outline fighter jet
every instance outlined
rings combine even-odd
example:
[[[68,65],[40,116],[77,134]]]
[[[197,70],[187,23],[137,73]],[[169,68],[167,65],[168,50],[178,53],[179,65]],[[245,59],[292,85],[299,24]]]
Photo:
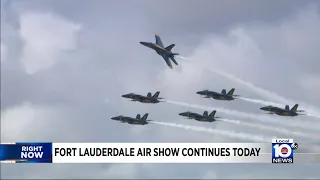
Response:
[[[282,108],[271,106],[271,105],[259,108],[261,109],[261,110],[269,112],[267,113],[269,114],[274,114],[282,116],[288,116],[295,117],[293,116],[304,115],[302,114],[297,113],[300,112],[304,112],[304,110],[297,110],[298,106],[298,104],[295,104],[293,108],[291,109],[290,110],[289,105],[286,105],[284,109]]]
[[[155,34],[156,44],[149,42],[140,42],[141,44],[154,50],[161,56],[162,56],[164,60],[165,60],[167,65],[172,69],[173,69],[170,59],[177,65],[179,65],[178,64],[174,58],[175,55],[179,55],[180,54],[171,52],[172,48],[176,45],[174,44],[172,44],[166,47],[164,47],[164,46],[159,35]]]
[[[215,117],[216,110],[215,110],[213,111],[208,115],[208,111],[204,111],[203,115],[195,113],[189,111],[181,113],[179,113],[179,115],[185,117],[187,119],[192,119],[203,122],[213,122],[222,117]]]
[[[149,123],[147,122],[152,120],[147,120],[148,114],[147,112],[142,118],[140,118],[140,114],[137,114],[136,118],[128,117],[122,115],[110,118],[113,120],[120,121],[122,123],[127,123],[133,125],[145,125]]]
[[[153,103],[153,104],[161,102],[163,102],[158,99],[164,99],[160,97],[158,97],[160,93],[158,90],[152,97],[152,95],[149,91],[147,95],[148,96],[145,96],[137,94],[131,93],[123,95],[121,96],[125,98],[131,99],[131,101],[137,101],[143,103]]]
[[[235,90],[235,88],[232,88],[227,94],[225,89],[223,89],[221,93],[216,92],[207,90],[200,91],[196,92],[198,94],[204,96],[204,98],[212,98],[218,100],[225,100],[230,101],[236,99],[234,98],[240,95],[233,95],[233,94]]]

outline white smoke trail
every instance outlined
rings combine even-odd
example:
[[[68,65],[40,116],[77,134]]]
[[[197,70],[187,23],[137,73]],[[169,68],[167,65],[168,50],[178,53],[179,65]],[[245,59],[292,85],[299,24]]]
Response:
[[[278,133],[287,135],[291,136],[293,135],[302,137],[311,138],[315,139],[320,140],[320,133],[319,135],[313,134],[308,134],[297,131],[292,131],[284,128],[268,126],[264,125],[250,123],[237,120],[233,120],[222,118],[223,119],[218,119],[224,121],[224,122],[228,122],[236,124],[244,125],[249,127],[256,128],[263,130],[273,131]]]
[[[272,102],[261,100],[248,98],[242,97],[238,97],[238,99],[244,100],[250,102],[263,105],[270,105],[280,107],[283,105],[281,104],[280,104]]]
[[[261,135],[250,134],[244,133],[239,133],[231,131],[222,130],[218,129],[204,128],[206,127],[191,126],[182,124],[170,123],[157,121],[153,121],[149,123],[152,123],[167,126],[175,127],[184,129],[189,130],[201,132],[206,132],[216,134],[223,136],[225,136],[231,138],[246,140],[258,142],[270,142],[272,138],[273,139],[276,139],[276,137],[271,137],[267,138]]]
[[[247,81],[241,79],[231,74],[227,73],[211,68],[209,68],[198,63],[193,62],[194,61],[189,60],[188,62],[192,62],[197,66],[207,69],[234,82],[242,85],[246,87],[259,95],[272,100],[275,101],[283,103],[281,104],[280,104],[273,102],[270,104],[276,104],[279,106],[284,106],[289,103],[290,104],[296,104],[296,101],[283,97],[279,95],[274,92],[269,91],[255,85]],[[320,120],[320,111],[319,109],[305,103],[298,103],[302,106],[303,106],[305,110],[312,114],[312,117],[319,118]]]
[[[280,96],[273,92],[271,92],[262,88],[258,87],[251,83],[243,80],[233,75],[217,70],[210,68],[209,70],[215,73],[225,77],[230,80],[243,85],[254,91],[256,93],[269,99],[273,99],[272,100],[284,103],[288,102],[288,100],[283,97]]]
[[[249,89],[262,96],[273,100],[276,101],[284,103],[288,102],[289,101],[285,98],[280,96],[275,93],[269,91],[262,88],[258,87],[251,83],[243,80],[231,74],[227,73],[211,68],[209,68],[193,61],[190,60],[187,62],[191,62],[195,64],[195,65],[205,69],[207,69],[212,72],[224,77],[232,81],[245,86]]]
[[[320,133],[319,135],[309,134],[304,133],[297,131],[293,131],[283,128],[276,127],[264,125],[252,123],[240,121],[241,120],[234,120],[223,118],[217,120],[230,123],[240,125],[242,125],[253,128],[257,128],[263,130],[273,131],[278,133],[287,135],[291,136],[293,135],[303,137],[311,138],[320,140]]]
[[[242,123],[238,120],[233,120],[222,118],[217,121],[220,121],[227,122],[235,124],[240,124]]]
[[[304,115],[315,118],[319,118],[320,120],[320,116],[318,115],[316,115],[308,113]]]
[[[289,126],[303,128],[308,129],[319,130],[320,128],[320,127],[314,126],[315,125],[302,124],[298,124],[291,122],[290,123],[281,121],[282,120],[275,120],[272,118],[263,117],[262,115],[253,114],[249,113],[242,112],[234,110],[224,109],[225,108],[210,107],[194,104],[189,104],[189,103],[173,101],[169,100],[165,100],[165,102],[181,106],[195,108],[204,110],[213,109],[218,110],[216,111],[232,115],[239,117],[245,118],[252,119],[266,123],[270,123],[278,125],[281,124],[285,126]]]
[[[251,83],[241,79],[233,75],[220,71],[213,69],[210,68],[209,70],[215,73],[225,77],[235,82],[245,86],[256,93],[266,98],[271,99],[274,101],[280,102],[283,104],[273,103],[272,101],[272,104],[276,104],[279,106],[284,106],[289,103],[290,104],[296,104],[296,101],[286,98],[283,97],[275,93],[264,89],[260,87],[258,87]],[[320,118],[320,110],[305,103],[300,103],[306,110],[307,111],[315,115],[313,116],[319,118]]]
[[[244,100],[250,102],[263,105],[270,105],[280,107],[284,105],[272,102],[261,100],[248,98],[242,97],[238,97],[238,99]],[[316,118],[320,118],[320,116],[315,115],[308,113],[304,115],[306,115],[307,116]]]
[[[181,59],[187,60],[187,61],[191,62],[189,58],[188,58],[178,55],[179,56],[175,56]]]

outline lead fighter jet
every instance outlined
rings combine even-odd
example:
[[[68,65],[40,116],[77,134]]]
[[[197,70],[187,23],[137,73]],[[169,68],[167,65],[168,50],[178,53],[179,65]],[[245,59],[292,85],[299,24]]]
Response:
[[[121,115],[119,116],[113,117],[110,119],[114,120],[119,121],[122,123],[127,123],[133,125],[145,125],[149,123],[147,122],[152,120],[147,120],[148,114],[147,112],[142,118],[140,118],[140,114],[137,114],[136,118],[129,117]]]
[[[176,45],[174,44],[172,44],[166,47],[164,47],[164,46],[159,35],[155,34],[156,44],[149,42],[140,42],[141,44],[154,50],[161,56],[162,56],[168,66],[172,69],[173,69],[170,59],[177,65],[179,65],[178,64],[174,58],[175,55],[179,55],[180,54],[171,52],[172,48]]]
[[[269,112],[267,113],[269,114],[276,114],[280,116],[288,116],[295,117],[293,116],[304,115],[302,114],[298,114],[298,112],[304,112],[304,110],[297,110],[298,106],[298,104],[295,104],[293,108],[291,109],[290,110],[289,105],[286,105],[284,109],[282,108],[271,106],[271,105],[259,108],[261,109],[261,110]]]
[[[235,90],[235,88],[232,88],[227,94],[225,89],[223,89],[221,93],[216,92],[207,90],[199,91],[196,93],[205,97],[203,98],[212,98],[218,100],[225,100],[230,101],[236,99],[234,98],[240,95],[233,95],[233,94]]]
[[[121,96],[125,98],[131,99],[131,101],[137,101],[143,103],[153,103],[153,104],[161,102],[163,102],[158,99],[164,99],[160,97],[158,97],[160,93],[158,90],[152,97],[152,94],[150,92],[145,96],[137,94],[131,93],[123,95]]]
[[[208,116],[208,111],[204,111],[203,115],[195,113],[189,111],[181,113],[179,113],[179,115],[184,117],[188,119],[193,119],[198,121],[207,122],[211,122],[218,121],[216,120],[222,117],[215,117],[216,110],[212,111]]]

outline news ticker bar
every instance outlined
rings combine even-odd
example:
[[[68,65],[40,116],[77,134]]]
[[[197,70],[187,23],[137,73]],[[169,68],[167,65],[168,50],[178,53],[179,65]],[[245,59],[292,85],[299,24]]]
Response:
[[[282,142],[271,141],[273,143],[24,143],[19,143],[1,144],[0,149],[1,154],[0,158],[1,162],[14,163],[320,163],[320,151],[316,149],[312,148],[312,144],[295,144],[291,138],[286,141]]]

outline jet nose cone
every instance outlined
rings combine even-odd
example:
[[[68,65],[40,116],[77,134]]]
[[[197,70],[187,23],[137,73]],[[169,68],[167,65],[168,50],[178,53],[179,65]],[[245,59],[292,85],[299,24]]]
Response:
[[[198,94],[203,94],[203,91],[197,91],[199,92],[195,92]]]
[[[146,46],[148,43],[146,42],[141,42],[139,43]]]
[[[118,120],[120,118],[116,117],[113,117],[110,119],[114,120]]]
[[[179,113],[180,116],[183,116],[183,113]]]
[[[266,110],[266,107],[261,107],[260,110]]]
[[[124,98],[130,98],[130,94],[125,94],[121,96]]]

